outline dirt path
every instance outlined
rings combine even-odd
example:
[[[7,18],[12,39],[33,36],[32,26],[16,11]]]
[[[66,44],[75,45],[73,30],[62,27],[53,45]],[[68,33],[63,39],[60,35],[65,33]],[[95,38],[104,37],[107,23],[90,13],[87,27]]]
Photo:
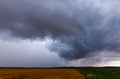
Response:
[[[85,79],[85,77],[76,70],[74,69],[0,69],[0,79]]]

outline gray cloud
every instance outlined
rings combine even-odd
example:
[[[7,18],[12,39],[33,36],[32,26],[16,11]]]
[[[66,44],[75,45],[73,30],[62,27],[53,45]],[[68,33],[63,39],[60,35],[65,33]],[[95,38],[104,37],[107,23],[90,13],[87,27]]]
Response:
[[[18,37],[25,39],[30,39],[50,37],[50,39],[57,40],[57,43],[55,40],[51,47],[50,45],[50,50],[58,52],[60,56],[68,60],[70,60],[82,58],[91,56],[92,53],[96,53],[103,50],[106,50],[118,52],[120,51],[120,44],[119,40],[120,40],[119,36],[120,36],[119,32],[120,28],[119,25],[120,17],[119,13],[120,13],[119,9],[120,7],[120,1],[118,0],[95,0],[97,1],[91,0],[68,0],[50,0],[52,1],[46,0],[10,0],[12,1],[6,0],[1,0],[0,3],[0,30],[3,31],[9,31],[13,36]]]
[[[55,66],[53,67],[61,66],[62,64],[63,63],[59,61],[61,60],[60,57],[56,54],[55,53],[48,51],[50,50],[47,50],[45,45],[48,41],[41,42],[39,41],[22,40],[20,40],[19,38],[19,42],[18,40],[16,41],[6,41],[0,40],[0,67],[51,67]]]

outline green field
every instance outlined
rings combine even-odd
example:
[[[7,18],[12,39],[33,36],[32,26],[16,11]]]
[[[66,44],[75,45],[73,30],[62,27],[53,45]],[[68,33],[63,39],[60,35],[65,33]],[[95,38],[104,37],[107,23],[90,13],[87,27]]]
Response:
[[[74,67],[62,67],[58,68],[0,68],[0,79],[120,79],[120,67],[76,67],[78,68]]]
[[[80,67],[82,68],[77,68],[81,73],[85,75],[86,79],[120,79],[120,68],[118,67]]]

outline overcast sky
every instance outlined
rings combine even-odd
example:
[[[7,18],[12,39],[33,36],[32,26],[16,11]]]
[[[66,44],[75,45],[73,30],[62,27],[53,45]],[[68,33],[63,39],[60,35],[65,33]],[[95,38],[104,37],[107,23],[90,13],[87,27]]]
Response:
[[[118,0],[0,0],[0,66],[5,67],[47,67],[70,66],[120,66],[120,9],[119,11],[120,5],[120,1]]]

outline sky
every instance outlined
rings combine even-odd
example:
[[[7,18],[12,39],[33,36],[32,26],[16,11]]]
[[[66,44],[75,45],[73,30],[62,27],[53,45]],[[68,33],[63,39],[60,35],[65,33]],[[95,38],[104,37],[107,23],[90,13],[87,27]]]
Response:
[[[3,67],[56,67],[69,66],[67,67],[76,66],[120,66],[120,9],[119,11],[120,5],[120,1],[118,0],[0,0],[0,66]]]

